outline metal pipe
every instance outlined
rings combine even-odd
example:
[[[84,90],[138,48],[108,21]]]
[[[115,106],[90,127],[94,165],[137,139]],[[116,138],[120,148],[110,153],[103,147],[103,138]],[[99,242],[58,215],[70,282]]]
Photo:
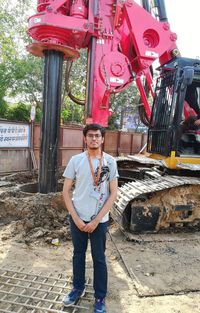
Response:
[[[95,65],[95,57],[96,43],[96,39],[94,36],[91,40],[91,42],[88,54],[88,60],[87,83],[86,102],[86,117],[91,117],[92,115],[93,94],[94,75]]]
[[[149,0],[142,0],[142,7],[147,11],[150,13],[151,12],[151,8],[150,5]]]
[[[86,114],[86,118],[88,117],[92,117],[92,113],[93,97],[93,88],[94,80],[95,62],[96,42],[96,37],[93,36],[91,39],[90,47],[88,53],[88,63],[87,78],[86,97],[86,111],[85,109]],[[98,11],[98,0],[94,0],[92,9],[94,17],[97,15]]]
[[[56,192],[57,188],[58,152],[59,135],[60,125],[61,96],[62,75],[63,57],[64,56],[62,52],[50,50],[47,50],[44,52],[45,56],[44,71],[43,90],[43,102],[41,128],[41,135],[40,158],[39,181],[39,192],[42,193]]]
[[[168,21],[165,5],[165,1],[163,0],[154,0],[155,7],[159,8],[158,9],[159,19],[161,22],[168,22]]]

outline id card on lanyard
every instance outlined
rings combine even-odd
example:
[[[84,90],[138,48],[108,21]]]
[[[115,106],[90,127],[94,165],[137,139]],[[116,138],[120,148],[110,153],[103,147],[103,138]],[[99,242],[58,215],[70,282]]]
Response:
[[[98,185],[100,180],[100,176],[103,162],[103,155],[101,155],[100,163],[99,166],[97,174],[97,176],[95,176],[94,170],[93,168],[91,159],[89,153],[87,153],[88,160],[90,168],[91,173],[93,178],[93,185],[90,195],[97,200],[99,200],[100,194],[99,190],[98,189]]]

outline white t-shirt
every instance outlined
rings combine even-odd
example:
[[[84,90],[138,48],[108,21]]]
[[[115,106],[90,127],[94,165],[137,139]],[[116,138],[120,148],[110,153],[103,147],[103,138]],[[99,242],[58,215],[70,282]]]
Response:
[[[69,162],[64,172],[63,177],[75,180],[75,188],[73,192],[72,202],[77,213],[80,218],[84,221],[88,222],[92,220],[98,213],[101,209],[109,196],[109,184],[113,179],[118,177],[117,165],[115,160],[112,156],[108,154],[103,152],[103,159],[99,182],[97,187],[95,186],[89,164],[88,158],[86,152],[84,152],[79,154],[72,157]],[[95,158],[91,160],[95,176],[97,176],[100,160]],[[102,223],[108,221],[109,217],[109,213],[107,213],[100,222]]]

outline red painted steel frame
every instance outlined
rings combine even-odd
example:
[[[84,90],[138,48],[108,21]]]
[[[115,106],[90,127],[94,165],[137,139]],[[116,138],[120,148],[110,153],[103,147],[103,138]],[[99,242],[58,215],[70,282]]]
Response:
[[[108,118],[111,114],[109,106],[109,102],[110,94],[122,91],[134,80],[136,81],[148,118],[151,113],[141,77],[145,76],[152,95],[153,91],[151,87],[152,80],[149,68],[157,58],[161,65],[170,60],[176,47],[176,34],[171,32],[169,24],[159,22],[133,0],[88,0],[88,4],[83,0],[66,1],[60,0],[38,0],[37,14],[29,18],[29,34],[36,42],[29,46],[28,50],[32,53],[38,56],[42,56],[45,49],[50,49],[63,51],[66,59],[76,59],[79,55],[78,50],[82,48],[87,48],[90,52],[91,46],[91,39],[95,37],[95,48],[93,47],[92,53],[94,57],[94,62],[92,70],[90,70],[90,85],[92,82],[92,106],[86,119],[87,124],[92,122],[107,126]]]

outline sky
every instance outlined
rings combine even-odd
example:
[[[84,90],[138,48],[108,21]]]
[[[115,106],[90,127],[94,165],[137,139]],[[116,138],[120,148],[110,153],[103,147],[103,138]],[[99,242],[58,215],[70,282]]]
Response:
[[[198,30],[199,32],[200,8],[200,0],[191,0],[187,1],[179,0],[165,0],[165,5],[170,26],[171,30],[176,33],[178,37],[177,44],[182,56],[192,58],[200,58],[200,48],[199,35]]]

